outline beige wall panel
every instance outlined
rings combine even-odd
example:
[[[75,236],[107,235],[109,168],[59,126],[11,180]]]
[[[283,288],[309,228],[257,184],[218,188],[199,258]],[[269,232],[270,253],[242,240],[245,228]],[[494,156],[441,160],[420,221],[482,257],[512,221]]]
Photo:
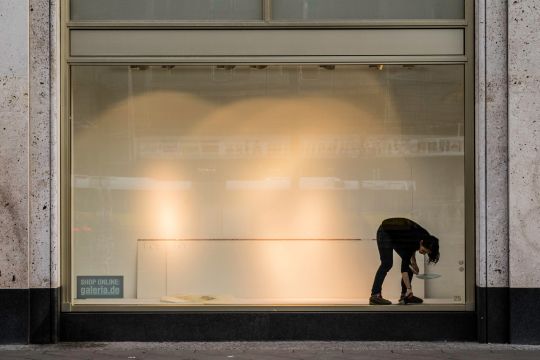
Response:
[[[71,56],[249,56],[299,56],[324,56],[395,55],[399,56],[414,55],[464,55],[463,29],[406,29],[394,30],[370,29],[366,30],[226,30],[219,31],[213,30],[71,30]]]

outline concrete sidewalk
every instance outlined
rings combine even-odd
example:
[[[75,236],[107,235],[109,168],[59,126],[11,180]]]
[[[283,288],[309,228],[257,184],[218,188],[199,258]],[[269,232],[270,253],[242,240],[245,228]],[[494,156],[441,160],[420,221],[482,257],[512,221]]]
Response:
[[[417,360],[428,359],[474,360],[495,359],[540,359],[540,346],[516,345],[495,345],[471,343],[442,343],[362,342],[254,342],[162,343],[125,343],[64,343],[53,345],[12,345],[0,346],[0,359],[105,359],[145,359],[215,360],[219,359],[246,360],[250,359],[259,360],[325,359],[332,360],[369,359],[398,359],[402,360],[413,359]]]

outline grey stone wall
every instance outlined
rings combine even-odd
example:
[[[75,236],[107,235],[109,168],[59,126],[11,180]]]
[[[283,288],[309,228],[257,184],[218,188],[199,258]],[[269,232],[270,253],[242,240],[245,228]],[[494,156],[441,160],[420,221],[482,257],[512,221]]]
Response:
[[[51,245],[50,229],[51,225],[50,213],[51,209],[50,184],[51,175],[50,158],[50,123],[51,118],[50,103],[50,71],[49,60],[50,56],[49,35],[49,0],[30,0],[29,71],[29,177],[28,185],[29,189],[29,287],[34,288],[50,287]]]
[[[509,3],[508,24],[509,52],[508,56],[509,110],[509,211],[510,233],[510,285],[514,288],[540,288],[540,129],[540,0],[513,0]]]
[[[508,281],[508,155],[507,96],[507,0],[477,0],[476,7],[476,122],[476,220],[477,230],[476,234],[477,248],[477,285],[483,287],[508,287]]]
[[[51,88],[58,88],[56,67],[51,70],[51,24],[57,24],[50,17],[57,18],[56,1],[44,0],[0,0],[0,138],[0,202],[0,288],[24,289],[31,288],[46,288],[58,285],[56,273],[51,284],[51,272],[58,265],[56,251],[57,237],[51,243],[51,230],[55,229],[54,220],[51,216],[51,187],[51,125],[57,123],[58,107],[51,99]],[[54,35],[52,43],[56,46],[58,38]]]
[[[0,147],[0,198],[0,249],[0,288],[28,288],[28,191],[29,151],[28,147],[29,131],[28,121],[29,117],[29,92],[28,21],[29,5],[27,1],[13,0],[0,0],[0,42],[1,46],[0,57],[0,132],[1,136]]]

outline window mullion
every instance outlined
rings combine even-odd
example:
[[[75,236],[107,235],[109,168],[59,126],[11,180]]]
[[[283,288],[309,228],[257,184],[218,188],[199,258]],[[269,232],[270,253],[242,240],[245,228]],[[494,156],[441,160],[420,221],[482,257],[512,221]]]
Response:
[[[271,15],[272,9],[272,3],[271,5],[272,0],[263,0],[263,20],[266,22],[271,22],[272,18],[272,13]]]

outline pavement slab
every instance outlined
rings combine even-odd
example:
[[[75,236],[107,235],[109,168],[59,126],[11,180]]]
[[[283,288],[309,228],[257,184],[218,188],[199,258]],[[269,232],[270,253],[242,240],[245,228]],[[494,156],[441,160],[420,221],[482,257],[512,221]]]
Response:
[[[370,360],[374,359],[387,360],[471,360],[501,360],[514,359],[519,360],[540,359],[540,346],[500,344],[413,342],[177,342],[150,343],[132,342],[119,342],[115,343],[62,343],[50,345],[8,345],[0,346],[0,360],[18,359],[23,360],[33,359],[40,360],[59,359],[88,360],[111,360],[115,359],[152,360],[280,360]]]

